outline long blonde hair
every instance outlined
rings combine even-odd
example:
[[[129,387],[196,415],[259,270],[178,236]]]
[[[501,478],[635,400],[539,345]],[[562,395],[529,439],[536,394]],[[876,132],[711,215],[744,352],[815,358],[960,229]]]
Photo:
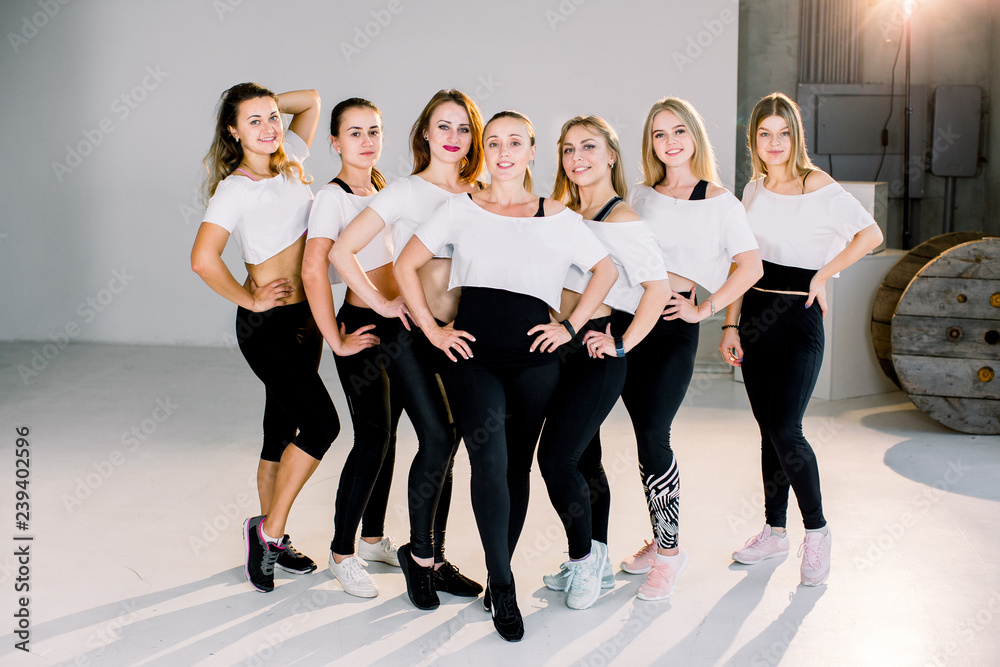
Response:
[[[483,128],[482,135],[482,141],[485,142],[485,134],[486,128],[492,122],[501,118],[511,118],[522,122],[526,127],[529,139],[529,146],[534,146],[536,142],[534,129],[530,120],[527,116],[520,112],[512,110],[504,110],[493,115]],[[529,165],[526,169],[523,184],[524,188],[529,192],[532,192],[532,177]]]
[[[788,163],[792,179],[799,179],[816,168],[808,155],[803,126],[799,109],[795,102],[780,92],[774,92],[761,99],[755,106],[751,113],[747,127],[747,144],[752,166],[752,179],[755,180],[768,175],[767,166],[759,156],[756,149],[756,137],[760,124],[766,119],[772,116],[779,116],[787,125],[791,140],[791,153]]]
[[[214,194],[220,182],[233,173],[243,159],[244,154],[242,145],[233,136],[229,128],[237,126],[237,116],[240,104],[247,100],[269,97],[278,103],[277,96],[271,91],[255,83],[249,82],[235,85],[223,93],[217,106],[217,119],[214,138],[211,146],[203,161],[207,171],[206,178],[203,185],[203,197],[206,203]],[[304,184],[312,183],[312,179],[307,176],[301,163],[290,159],[280,144],[276,151],[270,157],[269,163],[272,170],[289,178],[295,176]]]
[[[654,118],[663,111],[670,111],[681,121],[691,136],[694,144],[694,151],[690,161],[690,169],[694,177],[715,184],[720,184],[714,150],[709,140],[703,119],[691,103],[683,99],[667,97],[655,102],[647,116],[644,126],[642,140],[642,163],[645,185],[653,187],[662,182],[666,174],[666,168],[663,162],[656,156],[652,139],[652,126]]]
[[[617,133],[603,118],[594,115],[586,116],[578,115],[563,124],[557,144],[557,173],[552,198],[562,202],[570,209],[578,211],[580,207],[579,187],[569,179],[563,166],[562,158],[563,144],[569,130],[574,127],[580,126],[602,136],[614,158],[614,164],[610,167],[612,186],[617,195],[624,199],[627,194],[627,185],[622,162],[620,143]]]
[[[472,141],[468,152],[461,161],[460,180],[471,184],[477,180],[482,170],[484,159],[482,140],[483,123],[481,113],[473,100],[457,89],[444,89],[437,92],[425,106],[412,127],[410,134],[410,145],[414,161],[412,174],[417,174],[428,168],[432,159],[427,139],[423,135],[429,128],[431,116],[436,108],[447,102],[452,102],[462,107],[466,112],[469,118],[470,133]]]

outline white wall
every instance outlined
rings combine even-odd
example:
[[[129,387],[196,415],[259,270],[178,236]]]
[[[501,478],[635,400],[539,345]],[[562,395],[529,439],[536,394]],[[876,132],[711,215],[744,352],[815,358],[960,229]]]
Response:
[[[214,105],[223,89],[250,79],[277,91],[317,87],[327,113],[337,101],[350,96],[368,97],[383,110],[386,144],[380,167],[390,177],[409,174],[405,135],[420,109],[437,89],[456,86],[476,98],[486,118],[504,107],[524,111],[535,123],[540,148],[534,171],[539,194],[547,194],[554,179],[555,143],[561,123],[578,113],[603,115],[622,135],[630,181],[637,180],[641,124],[651,103],[666,94],[689,98],[705,115],[727,187],[733,184],[736,110],[737,0],[612,2],[608,0],[514,0],[506,2],[392,0],[271,2],[260,0],[178,0],[154,4],[118,1],[33,0],[0,3],[0,27],[6,38],[0,48],[0,87],[5,102],[0,179],[0,339],[223,345],[231,334],[235,307],[210,291],[189,269],[189,251],[203,211],[194,199],[202,173],[201,160],[211,140]],[[321,128],[307,166],[316,179],[315,190],[338,170]],[[238,280],[246,273],[232,245],[224,255]],[[353,41],[367,29],[374,36]]]

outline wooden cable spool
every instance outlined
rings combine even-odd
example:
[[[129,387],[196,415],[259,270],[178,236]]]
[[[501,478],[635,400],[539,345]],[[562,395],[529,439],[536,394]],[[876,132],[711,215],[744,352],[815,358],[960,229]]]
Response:
[[[1000,330],[1000,238],[988,237],[980,231],[941,235],[925,242],[903,257],[889,273],[877,292],[872,317],[872,335],[876,353],[884,372],[907,393],[915,405],[938,422],[961,432],[981,434],[1000,434]]]

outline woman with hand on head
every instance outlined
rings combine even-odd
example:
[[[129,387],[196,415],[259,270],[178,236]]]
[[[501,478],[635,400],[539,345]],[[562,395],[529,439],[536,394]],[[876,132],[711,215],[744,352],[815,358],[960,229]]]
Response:
[[[333,351],[337,369],[350,408],[355,443],[344,465],[337,491],[329,569],[348,594],[373,598],[379,591],[372,577],[364,569],[367,561],[377,560],[398,566],[395,543],[382,535],[395,458],[396,428],[402,407],[398,400],[390,400],[390,387],[381,358],[377,335],[395,326],[377,314],[348,288],[339,314],[335,318],[329,267],[329,253],[345,227],[385,185],[385,179],[375,166],[382,152],[382,115],[372,102],[354,97],[338,103],[331,112],[330,141],[343,162],[339,174],[316,194],[310,214],[308,236],[302,270],[303,284],[317,325]],[[368,278],[384,291],[392,291],[392,241],[387,232],[380,233],[358,255]],[[355,556],[355,537],[360,523],[361,539]]]
[[[261,514],[243,524],[246,553],[245,573],[252,586],[262,592],[272,591],[274,564],[292,573],[307,573],[316,569],[315,562],[293,549],[284,528],[292,503],[339,432],[337,412],[317,371],[323,343],[302,289],[301,268],[312,195],[301,161],[306,158],[319,118],[320,99],[315,90],[291,92],[277,95],[254,83],[243,83],[228,89],[220,99],[214,142],[205,161],[207,167],[206,194],[210,199],[191,253],[192,269],[215,291],[237,305],[236,330],[240,350],[267,390],[263,424],[264,437],[257,477]],[[240,246],[249,276],[241,287],[220,257],[231,233]],[[280,112],[294,115],[286,133]]]
[[[747,133],[754,179],[744,188],[743,200],[751,226],[760,245],[764,271],[762,279],[728,308],[720,351],[725,362],[742,367],[747,394],[761,434],[761,458],[766,526],[732,556],[738,562],[751,564],[788,554],[789,543],[785,530],[789,489],[794,490],[806,532],[799,551],[801,584],[814,587],[825,582],[830,572],[831,537],[822,509],[818,461],[802,430],[803,417],[817,379],[824,351],[823,319],[827,310],[825,284],[881,243],[883,234],[865,208],[827,174],[815,168],[808,156],[798,105],[780,92],[763,97],[751,114]],[[763,325],[763,317],[775,322]]]
[[[538,462],[552,502],[567,531],[569,559],[557,572],[542,579],[551,590],[567,590],[567,606],[584,610],[595,602],[602,587],[613,588],[614,580],[607,554],[610,490],[601,462],[599,428],[620,396],[625,381],[627,355],[656,324],[671,294],[667,274],[654,233],[623,200],[627,190],[617,134],[607,122],[596,116],[578,116],[564,123],[557,146],[560,160],[553,197],[582,215],[586,224],[609,251],[620,276],[589,321],[579,329],[573,340],[561,348],[559,385],[548,412],[539,445]],[[572,265],[565,280],[557,320],[564,320],[575,310],[591,277],[588,272]],[[625,330],[611,334],[611,308],[636,316]]]
[[[670,440],[671,423],[681,404],[693,374],[699,335],[699,322],[728,305],[750,287],[762,274],[758,249],[740,201],[718,184],[714,154],[702,118],[688,101],[666,97],[653,105],[644,124],[642,147],[644,182],[633,190],[630,202],[638,214],[654,229],[662,249],[673,295],[654,329],[630,354],[628,373],[622,399],[631,417],[636,435],[641,476],[655,540],[621,563],[622,570],[632,574],[648,573],[636,596],[642,600],[668,599],[688,561],[688,553],[678,546],[680,475]],[[713,293],[704,303],[696,304],[695,289],[698,284]]]
[[[484,190],[450,198],[419,228],[398,259],[394,271],[410,312],[429,340],[453,362],[447,370],[451,402],[468,451],[472,469],[472,502],[489,572],[486,603],[491,606],[495,628],[506,641],[519,641],[523,636],[523,622],[517,605],[510,560],[523,526],[528,504],[530,466],[547,405],[558,383],[558,356],[551,354],[589,320],[618,276],[607,252],[579,217],[560,203],[532,195],[529,165],[535,154],[534,132],[529,120],[519,112],[507,111],[496,114],[483,130],[484,151],[492,182]],[[462,296],[454,324],[438,325],[419,279],[420,270],[448,247],[453,252],[449,286],[462,286]],[[549,308],[558,309],[562,284],[571,264],[595,273],[574,311],[561,323],[550,321]]]
[[[441,90],[430,99],[411,129],[410,142],[414,158],[413,174],[382,189],[341,233],[329,257],[352,293],[388,323],[380,337],[383,359],[391,389],[391,398],[404,408],[416,432],[419,446],[408,475],[408,504],[411,541],[399,548],[397,556],[412,604],[425,611],[439,607],[438,591],[471,598],[479,595],[483,587],[460,573],[444,556],[445,529],[451,497],[453,463],[459,440],[439,377],[442,354],[429,343],[423,332],[410,326],[406,307],[391,273],[374,282],[361,265],[361,252],[388,229],[397,258],[418,225],[452,194],[478,191],[477,178],[482,168],[481,117],[474,102],[458,90]],[[435,316],[444,322],[453,320],[460,291],[447,289],[450,260],[444,255],[429,262],[420,276]]]

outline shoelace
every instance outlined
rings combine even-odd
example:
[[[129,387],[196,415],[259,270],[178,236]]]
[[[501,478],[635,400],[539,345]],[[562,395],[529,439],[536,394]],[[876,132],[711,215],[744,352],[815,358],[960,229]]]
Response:
[[[652,587],[659,588],[667,583],[669,578],[667,575],[671,570],[670,565],[665,563],[655,563],[647,577],[647,581]]]
[[[266,575],[273,575],[274,565],[280,555],[281,551],[277,549],[265,548],[263,556],[262,567],[262,572]]]
[[[581,561],[573,564],[571,578],[567,585],[567,589],[572,589],[577,587],[581,589],[585,589],[594,574],[593,569]]]
[[[348,563],[345,568],[345,576],[351,581],[358,581],[367,578],[366,573],[362,568],[367,568],[367,562],[356,555],[354,557],[346,559]]]
[[[802,558],[804,553],[804,560],[810,567],[817,568],[820,564],[820,546],[822,539],[814,545],[809,544],[809,542],[805,541],[800,545],[797,556]]]
[[[760,533],[752,537],[745,542],[744,548],[749,547],[756,546],[764,543],[771,538],[776,536],[772,535],[765,536],[763,529]]]
[[[511,593],[505,593],[498,596],[494,594],[492,597],[492,603],[493,615],[502,619],[512,619],[514,616],[514,611],[516,607],[516,601],[515,596]]]
[[[299,552],[290,544],[285,546],[285,551],[290,557],[298,559],[305,557]]]

